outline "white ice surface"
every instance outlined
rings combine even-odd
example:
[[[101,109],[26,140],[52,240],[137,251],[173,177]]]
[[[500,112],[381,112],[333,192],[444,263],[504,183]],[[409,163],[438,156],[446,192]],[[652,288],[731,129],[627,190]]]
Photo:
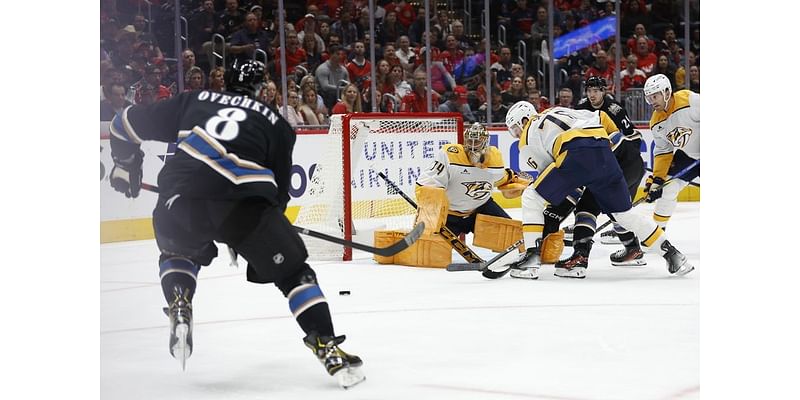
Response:
[[[671,241],[690,259],[697,269],[685,277],[670,277],[663,259],[653,252],[646,255],[647,267],[612,267],[607,257],[619,246],[601,245],[598,233],[585,280],[554,278],[552,265],[543,267],[538,282],[505,277],[491,282],[474,273],[375,264],[366,253],[356,252],[357,261],[312,263],[332,311],[336,333],[348,335],[341,348],[362,357],[367,381],[348,391],[340,389],[301,341],[303,334],[289,312],[287,302],[275,286],[246,283],[244,261],[240,269],[231,268],[224,247],[212,265],[201,270],[194,305],[194,351],[184,372],[168,352],[168,322],[161,310],[164,301],[158,279],[158,251],[154,241],[101,245],[101,399],[418,399],[535,399],[558,400],[618,399],[691,399],[699,397],[699,278],[701,274],[699,203],[680,203],[667,231]],[[652,205],[637,206],[637,212],[650,217]],[[485,249],[475,249],[486,258],[492,255]],[[339,296],[339,290],[350,290],[351,296]],[[520,210],[509,210],[517,218]]]

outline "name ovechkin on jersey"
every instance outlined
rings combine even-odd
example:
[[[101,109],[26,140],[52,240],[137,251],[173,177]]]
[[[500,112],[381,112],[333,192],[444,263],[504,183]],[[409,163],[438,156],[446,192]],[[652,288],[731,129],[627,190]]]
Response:
[[[266,117],[273,126],[278,122],[278,116],[270,109],[261,103],[246,96],[232,96],[216,92],[202,91],[197,96],[198,100],[203,101],[207,101],[223,105],[229,105],[251,110],[259,113]]]

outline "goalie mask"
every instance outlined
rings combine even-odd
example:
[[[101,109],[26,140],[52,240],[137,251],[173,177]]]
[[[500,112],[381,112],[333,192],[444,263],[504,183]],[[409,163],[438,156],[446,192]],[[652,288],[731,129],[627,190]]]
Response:
[[[476,122],[467,129],[464,133],[464,144],[463,146],[467,153],[471,162],[475,165],[482,163],[484,160],[486,150],[488,146],[489,136],[485,127],[481,123]]]

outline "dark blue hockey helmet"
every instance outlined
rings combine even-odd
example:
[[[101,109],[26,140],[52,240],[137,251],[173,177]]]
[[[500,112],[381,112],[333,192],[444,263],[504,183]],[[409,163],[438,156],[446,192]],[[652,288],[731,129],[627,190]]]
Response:
[[[607,84],[605,79],[601,77],[597,76],[591,76],[586,80],[585,85],[585,89],[593,88],[597,88],[605,91],[607,87]]]
[[[243,61],[234,61],[233,65],[226,71],[225,78],[226,90],[232,92],[247,95],[252,97],[256,97],[264,82],[265,70],[264,64],[260,61],[250,59]]]

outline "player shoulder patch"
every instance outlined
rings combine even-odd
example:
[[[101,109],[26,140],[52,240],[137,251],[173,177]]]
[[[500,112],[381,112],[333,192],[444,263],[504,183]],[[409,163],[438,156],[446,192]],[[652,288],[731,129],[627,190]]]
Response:
[[[446,150],[451,153],[459,153],[460,150],[458,146],[456,145],[449,145]]]
[[[617,114],[621,111],[621,106],[616,103],[611,103],[609,106],[609,110],[612,114],[616,115]]]

